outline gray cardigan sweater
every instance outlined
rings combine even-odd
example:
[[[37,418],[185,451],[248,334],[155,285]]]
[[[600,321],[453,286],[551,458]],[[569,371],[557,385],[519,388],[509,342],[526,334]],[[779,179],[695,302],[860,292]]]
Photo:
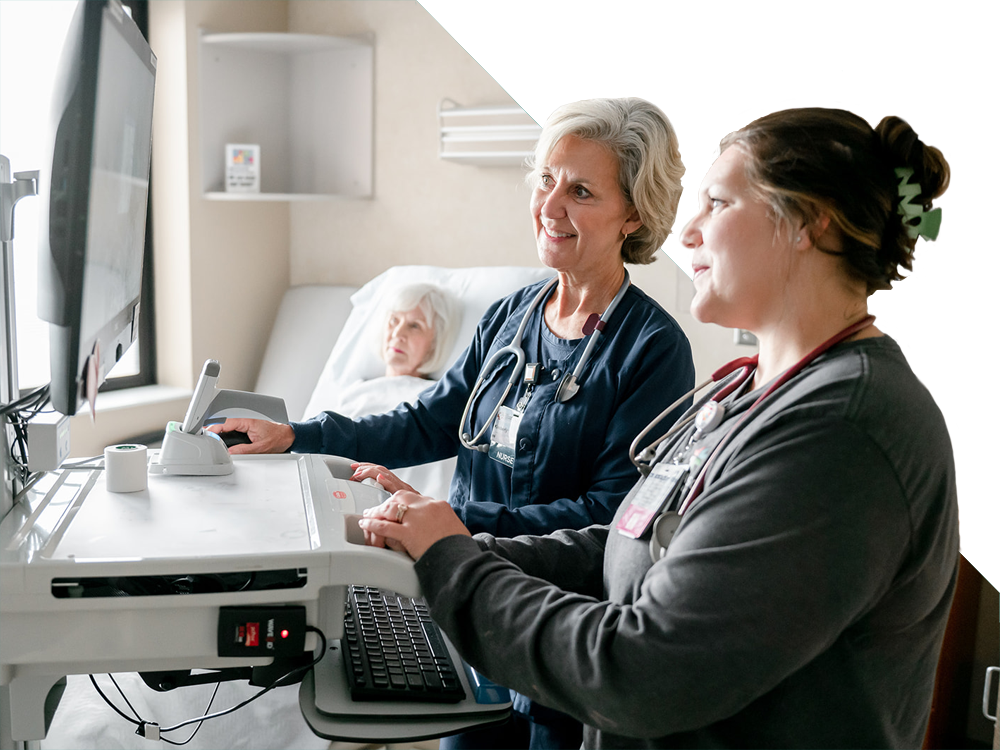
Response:
[[[637,540],[620,535],[612,525],[513,539],[450,537],[437,542],[415,566],[432,612],[467,661],[498,682],[585,722],[584,747],[919,747],[928,717],[936,664],[957,573],[958,521],[952,450],[942,415],[891,339],[883,337],[839,345],[815,361],[754,410],[711,465],[704,491],[685,516],[664,558],[652,564],[646,535]],[[702,439],[711,447],[737,422],[758,394],[735,394],[727,398],[724,424]],[[690,429],[660,447],[665,460],[692,448]]]

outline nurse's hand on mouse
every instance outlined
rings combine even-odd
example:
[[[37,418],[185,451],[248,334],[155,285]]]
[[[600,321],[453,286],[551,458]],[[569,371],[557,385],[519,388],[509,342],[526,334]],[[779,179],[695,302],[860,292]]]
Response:
[[[416,493],[416,489],[399,478],[383,466],[365,462],[357,462],[350,464],[355,473],[350,477],[351,481],[362,482],[369,479],[379,484],[385,490],[392,493],[404,490]]]
[[[372,546],[383,547],[405,552],[416,561],[436,542],[448,536],[459,535],[472,536],[468,530],[458,518],[447,501],[440,501],[406,490],[397,492],[378,507],[366,509],[358,523],[365,533],[366,543]]]
[[[233,455],[246,454],[273,453],[283,453],[291,447],[295,437],[294,432],[290,425],[277,423],[265,420],[241,418],[229,418],[224,423],[207,426],[207,430],[217,433],[226,432],[243,432],[250,438],[250,443],[231,445],[228,452]]]

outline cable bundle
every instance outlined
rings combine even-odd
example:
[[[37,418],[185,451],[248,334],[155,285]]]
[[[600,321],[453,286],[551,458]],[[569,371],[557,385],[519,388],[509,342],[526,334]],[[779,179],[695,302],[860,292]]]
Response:
[[[161,727],[156,723],[142,719],[112,677],[112,681],[127,704],[137,718],[133,719],[111,701],[98,685],[94,675],[90,675],[91,682],[102,699],[117,713],[124,719],[137,727],[136,734],[151,739],[160,740],[172,745],[184,745],[191,741],[204,721],[232,713],[257,699],[277,687],[293,683],[322,660],[328,650],[328,643],[325,634],[318,628],[306,625],[306,631],[316,633],[320,639],[321,643],[319,654],[309,663],[291,670],[243,702],[224,710],[213,713],[207,713],[213,703],[218,689],[218,684],[206,710],[205,715],[187,720],[167,727]],[[192,724],[199,725],[186,740],[178,741],[166,738],[162,735]]]
[[[14,479],[22,486],[27,485],[33,477],[28,468],[28,447],[27,425],[36,416],[43,411],[49,400],[49,386],[45,385],[34,390],[14,401],[0,407],[3,417],[4,424],[10,424],[14,432],[14,438],[10,446],[11,470],[15,474]]]

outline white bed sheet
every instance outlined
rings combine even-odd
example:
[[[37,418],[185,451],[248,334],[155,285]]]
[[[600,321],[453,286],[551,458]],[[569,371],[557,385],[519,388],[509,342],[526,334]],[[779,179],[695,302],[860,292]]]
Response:
[[[352,418],[389,411],[403,402],[413,404],[424,390],[433,385],[435,381],[410,376],[382,377],[359,381],[347,386],[342,386],[332,381],[321,381],[310,400],[306,413],[317,414],[324,410],[331,410]],[[393,470],[396,475],[420,493],[437,499],[448,500],[450,484],[456,465],[456,458],[450,458],[445,460]]]

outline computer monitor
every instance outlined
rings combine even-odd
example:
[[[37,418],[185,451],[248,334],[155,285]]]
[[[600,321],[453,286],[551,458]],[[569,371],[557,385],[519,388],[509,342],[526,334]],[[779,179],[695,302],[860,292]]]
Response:
[[[39,256],[38,315],[50,323],[51,376],[50,397],[53,408],[69,416],[94,393],[137,335],[150,164],[153,99],[156,59],[141,33],[118,0],[81,0],[71,23],[60,59],[53,101],[50,164],[43,165],[40,190],[42,202]]]

